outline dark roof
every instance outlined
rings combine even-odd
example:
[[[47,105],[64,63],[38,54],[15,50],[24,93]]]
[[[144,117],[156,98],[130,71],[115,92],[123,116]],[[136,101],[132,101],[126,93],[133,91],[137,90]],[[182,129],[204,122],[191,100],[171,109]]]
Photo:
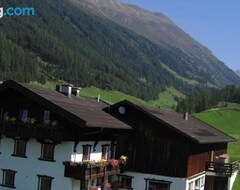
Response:
[[[12,88],[20,92],[26,96],[38,102],[43,105],[50,110],[75,123],[76,125],[90,127],[110,128],[123,129],[131,129],[131,127],[120,121],[102,110],[103,106],[106,107],[106,106],[103,102],[99,103],[93,99],[81,97],[73,97],[75,96],[68,97],[54,90],[37,87],[27,84],[18,83],[12,80],[9,80],[0,85],[0,92],[9,88]]]
[[[145,106],[140,106],[132,103],[126,100],[123,101],[118,103],[114,105],[113,106],[113,107],[122,105],[127,104],[141,111],[151,117],[164,124],[173,130],[180,133],[190,139],[194,141],[202,144],[211,143],[215,143],[230,142],[235,140],[234,138],[211,126],[190,115],[188,116],[188,120],[183,119],[183,114],[178,113],[174,112],[157,109],[144,107]]]

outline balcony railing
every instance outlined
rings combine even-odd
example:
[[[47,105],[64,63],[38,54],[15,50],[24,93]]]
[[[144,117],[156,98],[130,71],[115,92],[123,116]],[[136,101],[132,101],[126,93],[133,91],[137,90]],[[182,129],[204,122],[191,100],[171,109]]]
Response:
[[[60,127],[54,127],[46,126],[42,124],[30,124],[18,121],[14,122],[14,123],[7,121],[3,121],[1,122],[0,123],[0,134],[5,135],[9,137],[16,137],[16,136],[24,138],[35,138],[40,140],[51,139],[49,140],[61,141],[63,137],[62,137],[64,133],[63,134],[63,129]]]
[[[103,177],[115,174],[119,174],[121,165],[115,166],[110,165],[112,164],[105,164],[101,166],[100,166],[93,164],[88,164],[88,165],[71,162],[68,161],[63,163],[65,166],[65,171],[64,173],[65,177],[69,177],[81,180],[86,180],[101,177]]]
[[[231,177],[233,173],[239,169],[239,161],[234,161],[236,162],[228,163],[212,162],[207,162],[206,165],[206,171],[210,172],[217,176],[226,177]]]

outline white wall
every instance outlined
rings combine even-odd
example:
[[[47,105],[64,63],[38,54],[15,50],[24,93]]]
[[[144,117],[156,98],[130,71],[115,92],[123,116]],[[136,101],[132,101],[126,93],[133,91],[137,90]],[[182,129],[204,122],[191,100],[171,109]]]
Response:
[[[94,142],[88,141],[84,142],[80,142],[77,146],[76,149],[77,151],[71,155],[71,161],[80,162],[82,161],[83,153],[82,155],[83,150],[82,145],[92,145],[91,149],[90,160],[92,161],[96,161],[101,159],[102,153],[102,145],[107,144],[109,145],[109,150],[110,150],[110,144],[112,143],[109,141],[102,141],[98,143],[95,149],[96,149],[94,152]],[[110,151],[109,151],[108,155],[109,154],[110,157]]]
[[[63,142],[55,146],[55,152],[54,156],[55,162],[43,161],[38,159],[41,153],[41,143],[40,143],[34,139],[31,139],[27,142],[26,153],[27,158],[16,157],[12,156],[14,147],[14,140],[10,138],[3,137],[1,141],[0,152],[0,185],[2,182],[2,169],[10,169],[18,172],[15,174],[15,185],[17,190],[32,190],[37,189],[38,183],[38,179],[37,175],[45,175],[50,176],[54,178],[52,182],[52,190],[80,190],[80,181],[74,180],[70,178],[64,177],[64,168],[63,161],[70,161],[73,153],[74,142]],[[96,160],[101,159],[101,144],[110,144],[110,142],[100,142],[97,146],[95,152],[91,156],[91,160]],[[82,145],[87,144],[92,144],[95,142],[80,142],[77,147],[78,159],[80,159],[82,155]],[[1,190],[9,189],[9,188],[1,186],[0,187]]]
[[[238,173],[238,171],[235,171],[233,175],[232,176],[228,178],[228,190],[232,190],[234,183]]]
[[[146,182],[145,178],[159,180],[163,180],[172,182],[170,186],[170,189],[173,190],[185,190],[186,188],[186,178],[175,178],[171,177],[163,176],[148,174],[139,173],[133,172],[126,172],[123,174],[128,175],[134,177],[132,180],[132,186],[134,189],[135,190],[145,190]]]
[[[64,178],[64,168],[63,161],[66,161],[70,159],[70,155],[72,151],[73,147],[73,143],[67,142],[62,143],[55,146],[55,152],[54,157],[56,161],[53,162],[38,160],[40,156],[41,152],[41,144],[34,139],[32,139],[27,142],[26,153],[27,158],[15,157],[10,155],[13,153],[14,145],[14,140],[10,138],[3,138],[1,144],[1,150],[2,154],[0,154],[0,169],[10,169],[18,172],[15,174],[15,185],[17,190],[24,190],[37,189],[38,183],[38,179],[37,175],[45,175],[49,176],[54,177],[52,184],[52,190],[68,190],[71,185],[71,181],[70,178]],[[0,181],[2,178],[2,171],[0,171]],[[10,188],[1,187],[1,189],[8,189]]]
[[[146,182],[145,178],[149,179],[162,180],[172,182],[170,186],[170,190],[188,190],[188,184],[191,182],[193,182],[194,186],[193,185],[193,190],[195,189],[195,180],[199,179],[203,177],[205,183],[205,174],[203,173],[191,178],[179,178],[163,176],[150,174],[146,174],[133,172],[126,172],[123,174],[128,175],[134,177],[132,180],[132,188],[134,188],[134,190],[145,190]],[[200,189],[198,190],[204,190],[204,186],[201,186],[200,184]]]

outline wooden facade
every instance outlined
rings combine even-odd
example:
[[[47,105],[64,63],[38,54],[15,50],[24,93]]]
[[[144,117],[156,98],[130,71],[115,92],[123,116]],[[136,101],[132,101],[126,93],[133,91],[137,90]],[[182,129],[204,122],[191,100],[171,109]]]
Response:
[[[87,98],[72,96],[73,97],[65,96],[55,91],[37,88],[24,84],[17,83],[12,80],[0,85],[0,137],[5,136],[10,138],[27,140],[33,138],[40,142],[49,142],[56,144],[66,141],[73,141],[73,153],[81,141],[93,141],[93,150],[100,141],[109,141],[109,146],[116,143],[116,157],[123,155],[128,156],[127,165],[119,166],[114,168],[109,165],[102,167],[91,165],[91,167],[83,167],[79,165],[72,165],[68,159],[65,163],[64,161],[65,175],[63,176],[81,180],[82,187],[85,180],[117,174],[121,171],[149,174],[178,178],[192,179],[207,171],[215,172],[214,175],[221,172],[222,175],[218,175],[217,178],[207,177],[206,182],[207,190],[216,190],[217,182],[225,184],[226,180],[222,177],[232,175],[232,171],[238,168],[239,164],[226,164],[219,165],[214,162],[214,158],[227,152],[227,143],[235,139],[190,116],[188,120],[184,119],[182,115],[176,113],[156,110],[139,106],[127,101],[120,102],[110,107],[104,104],[99,104]]]
[[[0,134],[5,135],[8,137],[35,138],[38,140],[50,140],[58,142],[61,141],[87,141],[91,140],[95,141],[104,140],[110,140],[114,141],[116,136],[124,132],[124,129],[131,129],[130,127],[104,112],[101,107],[102,105],[92,101],[91,99],[78,98],[74,96],[70,98],[60,93],[53,90],[32,87],[31,85],[21,84],[11,80],[4,83],[0,86]],[[23,116],[23,111],[26,111],[25,115]],[[46,113],[47,111],[47,120],[45,117]]]
[[[211,160],[211,153],[214,153],[213,157],[226,153],[227,146],[227,142],[207,142],[206,136],[202,137],[206,143],[199,143],[198,140],[202,138],[196,139],[174,129],[175,126],[172,126],[157,117],[157,111],[153,110],[148,111],[141,107],[125,101],[111,107],[109,111],[110,113],[133,127],[133,132],[127,136],[122,138],[118,146],[119,154],[125,154],[129,156],[128,170],[131,171],[145,173],[149,173],[159,175],[179,177],[189,177],[205,171],[206,166],[206,162]],[[119,110],[120,107],[124,107],[125,112],[120,114]],[[177,123],[178,118],[171,117],[177,121],[171,121]],[[210,134],[216,135],[213,130]],[[188,130],[195,130],[193,127]],[[160,115],[165,113],[163,112],[158,114]],[[230,137],[228,140],[232,140]],[[172,114],[168,112],[167,114]]]

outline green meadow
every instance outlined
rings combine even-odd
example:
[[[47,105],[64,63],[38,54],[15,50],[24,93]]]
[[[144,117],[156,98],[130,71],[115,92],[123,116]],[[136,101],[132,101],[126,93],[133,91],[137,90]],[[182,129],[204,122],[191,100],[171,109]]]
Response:
[[[83,96],[91,97],[96,98],[99,94],[101,99],[101,100],[107,103],[112,104],[116,103],[123,100],[128,100],[132,102],[140,105],[154,107],[167,110],[173,110],[177,107],[177,103],[174,99],[175,96],[180,98],[184,98],[186,96],[173,88],[167,88],[167,90],[161,93],[159,93],[159,97],[157,100],[145,101],[141,99],[135,97],[118,91],[112,90],[113,91],[104,90],[94,87],[89,87],[85,88],[81,88],[80,95]],[[44,84],[42,84],[35,82],[31,82],[32,85],[39,87],[54,89],[57,83],[58,82],[49,82],[49,81]],[[64,81],[60,81],[61,84]]]
[[[230,161],[240,160],[240,105],[234,104],[230,104],[228,107],[224,108],[218,108],[206,111],[201,113],[195,114],[194,115],[194,116],[207,123],[228,134],[235,138],[236,140],[235,142],[229,143],[228,149],[228,153],[230,157]],[[236,179],[233,190],[240,190],[240,173],[238,173],[237,179]]]

